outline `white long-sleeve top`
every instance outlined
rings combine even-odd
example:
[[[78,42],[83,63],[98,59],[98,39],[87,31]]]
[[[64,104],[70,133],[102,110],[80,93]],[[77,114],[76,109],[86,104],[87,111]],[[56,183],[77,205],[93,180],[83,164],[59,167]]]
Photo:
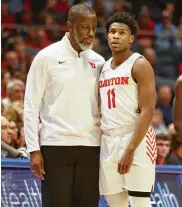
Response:
[[[73,146],[77,145],[88,146],[99,146],[101,134],[100,125],[100,116],[98,102],[98,84],[100,71],[105,61],[103,58],[92,50],[83,51],[79,54],[73,49],[66,34],[61,41],[57,42],[40,51],[36,56],[30,68],[27,79],[24,106],[24,124],[25,136],[28,152],[40,150],[40,145],[60,146]],[[39,115],[42,122],[40,132],[40,144],[38,136],[39,130]]]

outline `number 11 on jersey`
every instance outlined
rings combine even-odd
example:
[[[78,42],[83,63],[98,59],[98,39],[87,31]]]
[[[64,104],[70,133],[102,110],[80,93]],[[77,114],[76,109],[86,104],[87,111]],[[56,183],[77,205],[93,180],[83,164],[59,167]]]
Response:
[[[109,109],[114,108],[116,108],[115,97],[115,89],[113,88],[114,89],[110,89],[107,91],[108,101],[108,107]]]

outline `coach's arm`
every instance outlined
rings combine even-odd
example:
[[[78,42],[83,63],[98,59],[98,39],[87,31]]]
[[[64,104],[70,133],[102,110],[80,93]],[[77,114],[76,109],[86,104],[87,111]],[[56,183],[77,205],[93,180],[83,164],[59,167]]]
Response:
[[[46,58],[40,53],[38,53],[34,59],[30,68],[27,78],[24,105],[24,123],[25,139],[27,147],[28,152],[30,152],[31,169],[33,174],[38,177],[42,179],[44,179],[44,161],[40,151],[39,138],[38,136],[39,132],[39,115],[43,97],[46,87],[47,81]]]

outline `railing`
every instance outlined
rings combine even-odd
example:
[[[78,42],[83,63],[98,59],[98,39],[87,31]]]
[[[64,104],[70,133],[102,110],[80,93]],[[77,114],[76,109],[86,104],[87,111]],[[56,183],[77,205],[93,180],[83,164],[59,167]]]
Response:
[[[1,159],[1,167],[4,168],[23,168],[27,169],[28,168],[29,170],[30,166],[30,160],[26,159],[20,159],[22,160],[16,159]],[[156,168],[156,173],[163,173],[178,174],[182,174],[182,167],[181,165],[177,166],[173,165],[157,165]]]

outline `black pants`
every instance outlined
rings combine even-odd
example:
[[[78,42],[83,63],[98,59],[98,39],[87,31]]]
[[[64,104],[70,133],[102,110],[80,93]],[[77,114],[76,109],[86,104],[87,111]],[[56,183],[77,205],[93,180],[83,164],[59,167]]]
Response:
[[[42,194],[42,206],[45,207],[98,207],[99,195],[99,161],[100,147],[74,146],[42,146],[41,150],[44,160],[45,176],[41,186]]]

